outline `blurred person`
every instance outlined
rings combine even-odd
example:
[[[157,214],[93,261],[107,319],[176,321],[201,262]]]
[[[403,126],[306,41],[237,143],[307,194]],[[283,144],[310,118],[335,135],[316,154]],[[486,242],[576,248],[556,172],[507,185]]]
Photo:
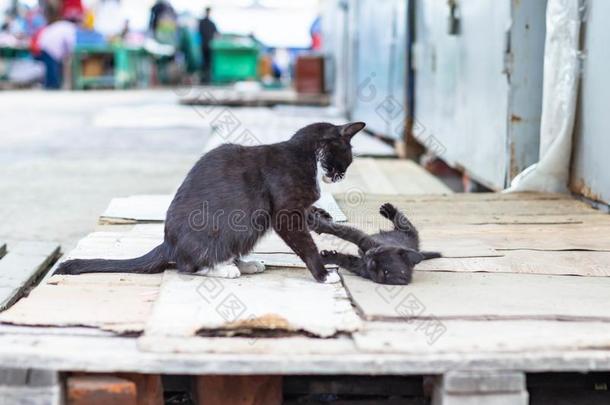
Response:
[[[61,4],[61,18],[68,20],[73,18],[75,16],[84,16],[84,9],[81,0],[64,0]]]
[[[215,24],[210,18],[211,8],[207,7],[205,10],[205,17],[199,21],[199,31],[201,38],[202,64],[202,82],[207,83],[211,82],[212,56],[211,42],[217,34],[218,32]]]
[[[77,11],[68,14],[66,19],[61,20],[54,22],[42,29],[37,38],[36,48],[40,51],[39,58],[45,65],[45,71],[44,86],[48,89],[60,89],[62,84],[63,72],[63,63],[73,52],[76,44],[77,30],[77,25],[82,17]]]
[[[321,16],[317,16],[313,22],[310,28],[311,45],[311,49],[315,51],[321,51],[322,47],[322,37],[321,20]]]
[[[156,41],[162,44],[176,46],[178,38],[178,32],[177,15],[174,9],[168,1],[162,0],[158,0],[151,9],[150,13],[149,30]]]

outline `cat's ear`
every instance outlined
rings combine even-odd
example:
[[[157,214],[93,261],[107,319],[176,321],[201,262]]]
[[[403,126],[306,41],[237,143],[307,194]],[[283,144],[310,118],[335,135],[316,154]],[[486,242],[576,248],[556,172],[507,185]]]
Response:
[[[424,261],[424,256],[419,252],[414,250],[408,249],[410,250],[405,250],[402,254],[404,258],[414,265],[420,263],[423,259]]]
[[[340,127],[340,133],[342,137],[346,137],[350,139],[357,133],[362,130],[365,126],[366,124],[363,122],[353,122],[344,125]]]

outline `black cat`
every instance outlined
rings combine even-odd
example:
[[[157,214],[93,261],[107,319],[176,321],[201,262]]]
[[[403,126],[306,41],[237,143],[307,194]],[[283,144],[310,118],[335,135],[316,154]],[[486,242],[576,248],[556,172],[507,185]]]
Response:
[[[167,212],[163,243],[141,257],[127,260],[79,259],[66,261],[58,267],[56,274],[76,274],[100,272],[159,273],[174,263],[179,272],[191,273],[199,272],[204,275],[237,278],[241,272],[252,273],[265,270],[260,263],[240,261],[240,256],[250,253],[258,240],[272,227],[286,243],[304,262],[318,282],[338,282],[338,274],[326,270],[307,226],[307,211],[320,196],[317,178],[317,162],[321,164],[325,179],[332,182],[341,180],[352,161],[351,138],[364,127],[365,123],[355,122],[340,126],[324,123],[311,124],[299,130],[290,140],[274,144],[247,147],[233,144],[224,144],[204,155],[191,170],[178,190]]]
[[[405,215],[388,202],[380,207],[380,214],[394,223],[394,231],[382,231],[373,235],[368,235],[357,229],[332,222],[330,215],[320,208],[311,208],[308,223],[311,229],[319,233],[331,234],[355,244],[359,247],[360,257],[326,250],[320,253],[325,264],[334,264],[361,276],[382,284],[403,285],[410,283],[414,266],[423,260],[441,257],[441,253],[419,251],[419,238],[418,231]]]

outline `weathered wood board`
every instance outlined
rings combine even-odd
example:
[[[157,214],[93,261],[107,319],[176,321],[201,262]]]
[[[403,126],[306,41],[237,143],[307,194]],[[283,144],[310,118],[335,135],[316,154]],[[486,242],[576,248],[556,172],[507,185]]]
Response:
[[[420,319],[464,319],[479,320],[502,319],[589,320],[610,321],[610,300],[607,295],[610,290],[610,278],[600,278],[494,273],[465,273],[421,271],[414,273],[413,282],[407,286],[385,286],[342,272],[344,283],[355,304],[366,319],[395,319],[399,320]]]
[[[500,225],[496,224],[482,225],[465,225],[447,226],[438,225],[421,227],[420,232],[421,238],[424,242],[429,239],[444,240],[476,238],[497,250],[544,250],[548,251],[575,250],[601,251],[606,252],[610,251],[610,244],[608,235],[610,235],[610,223],[601,223],[592,224],[567,224],[545,225]],[[602,220],[607,219],[602,215]]]
[[[277,269],[254,275],[243,275],[237,279],[223,279],[198,276],[186,276],[173,271],[165,271],[159,298],[147,323],[145,332],[146,336],[179,337],[191,337],[200,332],[208,331],[224,331],[235,333],[240,331],[259,330],[287,332],[303,332],[322,337],[328,337],[343,332],[349,332],[359,329],[361,321],[353,309],[345,291],[341,284],[318,284],[307,270],[283,270]]]
[[[500,252],[503,256],[496,257],[444,258],[425,261],[417,265],[417,271],[445,271],[468,272],[493,272],[558,275],[569,275],[595,277],[610,277],[610,252],[584,251],[547,251],[525,250],[505,250]]]
[[[116,198],[112,199],[109,205],[99,218],[99,224],[119,224],[159,222],[164,222],[166,217],[167,210],[173,198],[173,195],[136,195],[122,198]],[[332,195],[328,193],[323,193],[315,205],[328,211],[336,222],[345,222],[347,219]]]
[[[553,194],[548,196],[528,193],[519,193],[523,200],[511,194],[462,194],[417,196],[369,194],[367,189],[341,190],[334,195],[351,223],[357,223],[364,228],[372,230],[379,227],[387,227],[387,221],[379,215],[379,207],[386,202],[390,202],[400,209],[418,226],[438,225],[444,227],[465,224],[475,225],[498,224],[547,225],[556,224],[584,224],[588,225],[603,224],[610,226],[610,215],[603,214],[580,201],[560,197]]]
[[[449,370],[463,368],[473,368],[516,369],[528,372],[577,371],[585,372],[610,370],[610,350],[591,349],[555,350],[538,350],[511,352],[470,351],[466,353],[403,353],[365,352],[361,350],[345,353],[323,353],[327,339],[318,339],[321,353],[312,352],[301,354],[302,349],[295,346],[296,354],[267,352],[249,355],[242,353],[182,353],[178,352],[152,353],[138,349],[138,339],[131,337],[99,337],[31,335],[15,333],[11,334],[0,334],[0,358],[6,367],[43,368],[64,371],[79,370],[101,372],[133,372],[163,374],[259,374],[264,373],[285,374],[349,374],[360,375],[441,374]]]
[[[28,296],[22,299],[6,311],[0,314],[0,322],[17,325],[38,326],[59,326],[72,327],[77,326],[92,327],[119,333],[133,333],[142,331],[158,293],[162,275],[86,274],[77,276],[52,276],[46,284],[42,284],[33,289]]]
[[[362,207],[367,200],[369,195],[383,195],[386,201],[393,201],[397,198],[404,198],[404,194],[413,195],[430,195],[452,194],[451,189],[419,165],[414,162],[406,160],[363,158],[356,158],[348,169],[344,181],[330,184],[321,183],[320,186],[322,190],[341,197],[345,204],[341,204],[342,209]]]
[[[477,352],[516,353],[529,351],[580,350],[594,349],[599,350],[610,350],[610,322],[574,322],[522,320],[518,321],[475,321],[424,319],[409,322],[367,322],[361,331],[356,332],[352,336],[357,349],[364,352],[389,353],[409,353],[421,355],[429,355],[443,353],[468,353]]]
[[[9,247],[8,254],[0,259],[0,311],[6,309],[22,296],[25,291],[44,271],[48,269],[52,262],[58,258],[60,250],[59,246],[55,243],[49,242],[19,242]]]

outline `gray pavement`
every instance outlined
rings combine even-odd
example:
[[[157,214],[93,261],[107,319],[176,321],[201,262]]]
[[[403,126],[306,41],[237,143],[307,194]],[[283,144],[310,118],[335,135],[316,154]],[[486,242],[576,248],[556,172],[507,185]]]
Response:
[[[95,229],[98,216],[113,197],[149,193],[170,193],[178,186],[188,170],[202,153],[210,131],[203,122],[201,128],[180,126],[178,122],[167,126],[144,126],[140,128],[119,123],[104,124],[99,118],[107,112],[121,108],[125,111],[151,106],[151,111],[157,110],[183,108],[182,114],[197,119],[197,113],[188,107],[175,107],[176,95],[170,90],[151,91],[50,92],[32,91],[0,92],[0,241],[31,240],[52,240],[61,243],[64,251],[69,250],[81,237]],[[160,117],[149,117],[154,120]]]

